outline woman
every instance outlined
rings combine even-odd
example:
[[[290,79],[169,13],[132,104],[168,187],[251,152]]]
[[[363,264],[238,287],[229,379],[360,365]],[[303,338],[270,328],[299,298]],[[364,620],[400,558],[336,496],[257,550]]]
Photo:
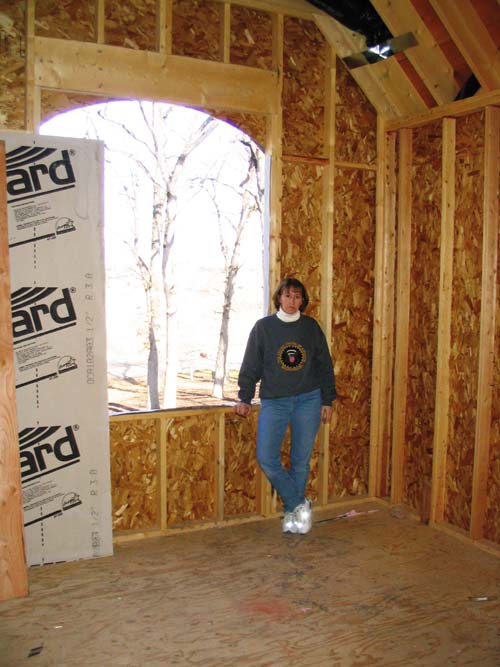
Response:
[[[238,379],[239,399],[234,411],[243,418],[249,415],[257,383],[261,381],[259,394],[261,403],[258,424],[257,447],[257,460],[266,477],[282,499],[284,508],[283,532],[307,533],[312,527],[312,505],[305,495],[313,446],[320,422],[327,423],[331,420],[333,400],[336,396],[334,371],[330,352],[324,335],[316,320],[303,314],[309,302],[308,294],[303,284],[298,279],[288,278],[281,282],[273,297],[276,313],[258,320],[250,333]],[[285,469],[281,462],[281,449],[288,423],[291,427],[290,469]]]

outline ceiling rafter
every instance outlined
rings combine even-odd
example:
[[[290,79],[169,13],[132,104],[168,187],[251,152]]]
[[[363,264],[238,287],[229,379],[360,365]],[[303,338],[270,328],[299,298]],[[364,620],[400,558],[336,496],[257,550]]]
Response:
[[[500,54],[491,34],[475,7],[475,1],[469,0],[429,0],[432,6],[443,23],[482,87],[488,91],[500,88]]]
[[[453,69],[410,0],[399,0],[395,2],[388,0],[371,0],[372,5],[394,36],[412,31],[419,45],[407,49],[404,54],[437,104],[443,104],[453,100],[458,92],[458,88],[453,80]]]
[[[431,108],[437,105],[435,98],[431,94],[428,88],[421,78],[413,65],[408,59],[404,53],[397,53],[394,57],[401,67],[419,95],[428,108]]]
[[[453,77],[458,90],[461,90],[471,74],[471,70],[461,53],[428,0],[412,0],[412,4],[426,26],[432,37],[447,59],[451,66],[453,71]]]

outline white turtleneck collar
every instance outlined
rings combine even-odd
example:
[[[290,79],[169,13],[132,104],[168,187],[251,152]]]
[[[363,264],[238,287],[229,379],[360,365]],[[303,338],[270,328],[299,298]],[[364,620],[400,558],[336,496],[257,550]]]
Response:
[[[280,308],[276,314],[278,318],[282,321],[287,323],[294,322],[298,320],[299,320],[301,313],[299,309],[296,313],[295,313],[291,315],[283,311],[281,307]]]

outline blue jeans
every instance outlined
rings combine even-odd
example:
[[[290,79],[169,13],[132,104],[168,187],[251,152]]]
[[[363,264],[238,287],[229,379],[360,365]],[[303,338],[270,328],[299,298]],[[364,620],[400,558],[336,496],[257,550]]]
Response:
[[[297,505],[303,503],[309,472],[309,465],[316,435],[319,429],[322,403],[320,389],[290,397],[268,399],[261,399],[261,404],[258,423],[257,448],[257,460],[266,477],[282,499],[285,512],[293,511]],[[291,427],[290,470],[283,468],[281,461],[281,448],[289,422]]]

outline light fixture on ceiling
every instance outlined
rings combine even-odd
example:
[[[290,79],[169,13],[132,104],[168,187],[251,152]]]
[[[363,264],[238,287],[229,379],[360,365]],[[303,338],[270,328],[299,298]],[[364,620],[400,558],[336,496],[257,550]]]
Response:
[[[394,55],[418,44],[413,32],[409,32],[402,35],[389,39],[384,42],[373,46],[365,50],[342,58],[343,61],[349,69],[353,69],[385,60]]]

